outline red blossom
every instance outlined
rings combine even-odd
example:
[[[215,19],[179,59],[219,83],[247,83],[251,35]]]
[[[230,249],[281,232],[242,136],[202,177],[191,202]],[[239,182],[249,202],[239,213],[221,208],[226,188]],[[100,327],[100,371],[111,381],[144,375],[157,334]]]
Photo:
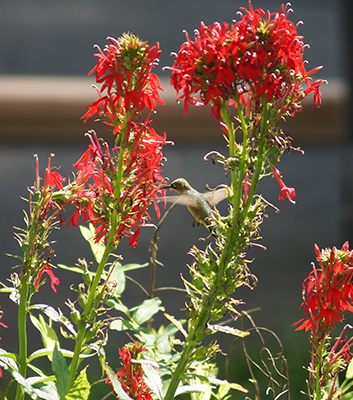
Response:
[[[44,264],[44,265],[39,272],[36,278],[34,283],[34,287],[36,291],[38,290],[41,279],[44,272],[48,274],[50,278],[51,282],[51,287],[52,289],[56,294],[57,290],[55,286],[59,285],[60,283],[59,279],[55,276],[52,270],[52,267],[46,264]]]
[[[116,241],[125,236],[130,238],[130,246],[137,246],[140,228],[150,217],[147,211],[150,204],[154,203],[158,218],[160,214],[157,203],[159,188],[164,182],[161,172],[161,163],[163,158],[162,147],[166,142],[165,137],[160,136],[146,123],[140,128],[133,125],[136,130],[133,135],[134,139],[129,145],[129,150],[124,152],[123,161],[123,172],[117,218]],[[102,146],[97,139],[96,135],[93,131],[87,134],[91,142],[89,148],[74,166],[79,170],[74,193],[70,196],[68,201],[77,207],[68,223],[76,227],[82,215],[82,222],[88,220],[96,227],[96,241],[106,237],[110,228],[110,217],[111,209],[116,194],[113,188],[113,181],[116,177],[116,169],[108,146],[105,142]],[[119,148],[115,148],[112,152],[119,152]]]
[[[136,343],[132,344],[128,344],[118,351],[123,362],[123,366],[116,374],[124,390],[132,399],[143,400],[154,400],[150,393],[151,390],[144,381],[143,376],[143,370],[141,364],[132,361],[139,358],[140,353],[147,351],[142,345],[141,343]],[[105,382],[112,385],[108,377]]]
[[[62,177],[58,172],[53,171],[54,168],[59,169],[58,167],[51,167],[51,157],[48,158],[48,163],[45,174],[44,183],[44,187],[45,191],[48,187],[52,188],[56,186],[57,188],[62,190],[64,188],[63,187],[62,183],[65,182],[66,178]],[[39,182],[39,175],[37,174],[38,178],[37,179]],[[38,157],[37,159],[37,165],[38,163]],[[38,167],[39,166],[37,166],[36,171]]]
[[[249,96],[254,107],[264,101],[272,103],[274,107],[281,106],[277,110],[281,115],[287,112],[290,114],[299,109],[298,104],[309,93],[314,92],[314,105],[320,105],[320,98],[319,86],[324,81],[320,80],[311,83],[310,76],[322,68],[316,68],[308,72],[305,70],[303,58],[304,48],[302,37],[298,35],[296,26],[288,18],[288,8],[282,5],[277,13],[264,12],[260,9],[254,10],[249,1],[249,10],[242,8],[241,20],[230,25],[226,23],[221,24],[215,23],[207,27],[202,21],[193,41],[186,33],[186,41],[175,56],[173,67],[168,68],[172,71],[171,83],[178,92],[179,99],[184,99],[184,112],[188,112],[189,105],[205,105],[211,102],[213,106],[211,112],[216,119],[220,119],[220,103],[234,99],[246,105],[245,93]],[[304,83],[308,85],[307,89],[302,89],[299,83]]]
[[[337,323],[342,321],[346,310],[353,311],[352,299],[353,297],[353,286],[352,282],[353,272],[353,250],[348,251],[349,245],[347,241],[340,250],[335,248],[320,250],[316,244],[315,249],[321,268],[316,268],[313,264],[313,269],[303,284],[303,302],[301,307],[304,307],[304,312],[307,316],[293,325],[299,325],[296,330],[305,329],[305,331],[311,330],[317,336],[325,334],[333,329]]]
[[[85,121],[97,113],[105,118],[105,123],[114,127],[113,133],[119,133],[123,119],[123,114],[130,113],[130,123],[146,106],[149,110],[154,111],[157,103],[164,104],[159,95],[159,91],[162,90],[159,79],[155,74],[151,72],[152,67],[158,64],[158,58],[161,52],[157,42],[151,47],[132,34],[125,34],[120,39],[108,38],[110,42],[102,51],[98,46],[98,51],[95,55],[98,59],[97,64],[89,74],[95,73],[97,83],[103,84],[101,88],[97,89],[99,97],[91,104],[87,106],[88,110],[83,117]]]
[[[296,193],[294,188],[288,187],[285,184],[280,176],[279,172],[275,167],[271,166],[272,172],[280,187],[281,191],[279,196],[279,200],[284,200],[286,197],[291,203],[295,204],[295,201],[292,199],[295,197]]]

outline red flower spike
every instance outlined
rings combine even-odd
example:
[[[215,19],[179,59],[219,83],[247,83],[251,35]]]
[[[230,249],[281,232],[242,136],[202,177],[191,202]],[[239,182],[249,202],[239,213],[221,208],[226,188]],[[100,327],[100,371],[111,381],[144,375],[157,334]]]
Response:
[[[189,105],[205,105],[212,101],[213,105],[211,112],[216,119],[220,119],[219,104],[224,101],[238,100],[245,104],[243,98],[245,92],[252,100],[251,106],[255,108],[264,101],[272,103],[279,115],[290,114],[300,110],[299,102],[310,93],[314,91],[314,106],[320,106],[321,98],[319,87],[323,80],[317,80],[312,84],[308,77],[319,71],[321,67],[315,68],[307,73],[305,69],[303,60],[304,46],[301,36],[297,35],[297,27],[288,18],[288,7],[282,5],[277,13],[264,12],[260,9],[254,10],[250,1],[248,10],[242,8],[241,20],[230,25],[225,23],[221,24],[215,23],[207,27],[202,21],[193,41],[186,33],[186,40],[175,57],[173,66],[169,68],[172,73],[171,82],[178,94],[178,98],[184,100],[184,110],[187,114]],[[301,89],[300,82],[308,85],[307,89]]]
[[[340,250],[335,248],[319,250],[318,246],[315,244],[315,252],[320,263],[321,268],[317,269],[313,265],[313,270],[305,280],[303,284],[303,302],[301,307],[304,307],[304,313],[309,315],[293,325],[299,325],[295,330],[305,329],[306,331],[311,330],[315,338],[319,338],[330,333],[337,323],[343,321],[345,310],[353,311],[352,299],[351,294],[353,290],[353,265],[352,250],[349,252],[349,243],[346,241]]]
[[[146,107],[151,111],[155,111],[156,103],[164,104],[159,95],[159,91],[163,90],[160,85],[159,79],[156,74],[151,73],[151,69],[158,64],[158,58],[161,52],[158,43],[151,47],[132,34],[125,34],[120,39],[109,38],[110,44],[106,45],[103,52],[98,46],[98,53],[95,54],[98,60],[97,64],[89,74],[95,73],[97,83],[101,83],[102,87],[97,89],[99,97],[91,104],[87,106],[88,110],[82,118],[86,121],[90,117],[97,113],[106,118],[105,123],[114,127],[114,133],[118,132],[117,127],[121,124],[123,116],[128,112],[131,113],[131,121]]]

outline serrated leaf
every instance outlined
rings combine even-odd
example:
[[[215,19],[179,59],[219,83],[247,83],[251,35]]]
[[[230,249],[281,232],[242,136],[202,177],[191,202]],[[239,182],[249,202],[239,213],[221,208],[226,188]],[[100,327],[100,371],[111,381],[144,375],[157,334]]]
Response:
[[[118,396],[120,400],[132,400],[128,395],[123,389],[120,382],[117,378],[112,369],[107,365],[106,364],[105,370],[112,384],[114,392]]]
[[[86,400],[89,398],[90,390],[90,385],[88,381],[86,371],[87,367],[81,371],[77,377],[75,381],[73,386],[65,396],[65,400]]]
[[[64,400],[66,391],[69,374],[69,369],[65,359],[61,352],[58,349],[56,345],[53,352],[52,370],[56,378],[56,386],[60,399]]]
[[[147,321],[154,315],[160,311],[164,311],[164,307],[162,305],[161,307],[162,301],[158,298],[154,298],[152,299],[148,299],[144,301],[139,306],[135,307],[129,311],[131,311],[136,310],[133,315],[132,317],[135,322],[140,325]]]
[[[213,333],[220,332],[233,335],[238,337],[242,337],[242,338],[247,336],[251,333],[248,332],[245,332],[235,328],[228,326],[224,325],[220,325],[212,324],[214,325],[208,324],[208,329]]]

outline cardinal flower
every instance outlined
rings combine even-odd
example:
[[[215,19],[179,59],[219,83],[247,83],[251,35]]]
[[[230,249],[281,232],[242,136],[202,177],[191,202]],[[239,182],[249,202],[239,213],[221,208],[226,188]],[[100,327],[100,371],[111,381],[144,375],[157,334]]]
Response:
[[[139,355],[147,350],[143,347],[141,343],[136,343],[132,344],[128,344],[118,351],[123,362],[123,365],[116,374],[124,390],[132,399],[145,400],[153,400],[151,394],[151,390],[144,381],[143,376],[143,370],[141,364],[132,361],[138,359]],[[107,377],[106,383],[112,384]]]
[[[307,73],[303,62],[304,44],[297,32],[297,27],[288,18],[288,7],[282,5],[277,13],[265,12],[261,9],[254,10],[249,1],[249,10],[242,8],[241,20],[230,25],[215,23],[207,27],[202,21],[193,41],[186,33],[186,41],[175,56],[173,67],[168,68],[172,71],[171,83],[179,94],[179,99],[184,99],[184,109],[186,114],[190,104],[198,106],[212,103],[212,115],[220,119],[220,106],[222,102],[231,100],[236,104],[241,103],[245,106],[250,107],[247,99],[251,99],[250,104],[254,109],[261,107],[264,101],[271,103],[280,115],[287,113],[292,114],[301,108],[297,104],[310,93],[314,91],[314,104],[320,105],[320,96],[319,87],[323,80],[312,82],[309,77],[322,68],[315,68]],[[304,90],[300,83],[305,83],[308,87]]]

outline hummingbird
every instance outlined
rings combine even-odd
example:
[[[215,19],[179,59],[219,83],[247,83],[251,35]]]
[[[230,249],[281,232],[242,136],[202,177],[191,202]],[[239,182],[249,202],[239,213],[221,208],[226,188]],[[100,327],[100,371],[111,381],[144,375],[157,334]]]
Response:
[[[201,193],[196,190],[183,178],[178,178],[169,185],[161,187],[164,189],[169,188],[177,192],[179,196],[167,196],[166,200],[170,202],[175,202],[178,204],[186,205],[189,211],[195,219],[192,226],[201,224],[210,230],[210,218],[213,213],[213,208],[221,201],[231,194],[229,192],[230,189],[224,185],[223,187],[215,189],[205,193]]]

